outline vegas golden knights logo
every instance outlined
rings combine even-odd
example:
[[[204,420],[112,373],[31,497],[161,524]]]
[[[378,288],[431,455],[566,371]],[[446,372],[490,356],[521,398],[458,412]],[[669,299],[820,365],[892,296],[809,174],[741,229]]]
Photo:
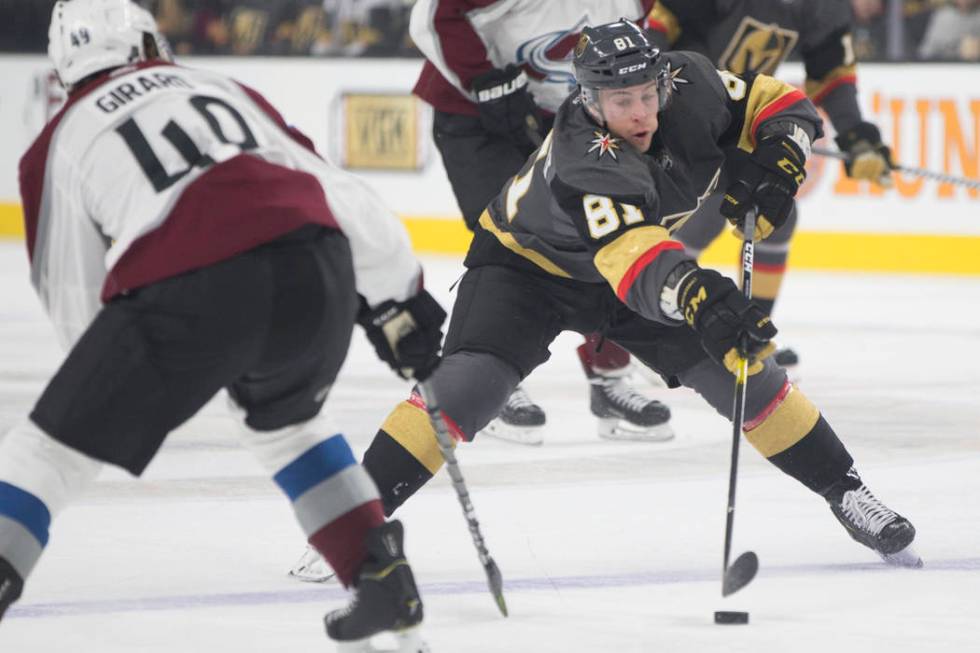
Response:
[[[719,69],[726,69],[740,75],[747,72],[767,74],[772,74],[780,63],[790,54],[798,39],[798,32],[781,27],[776,24],[766,24],[747,15],[742,21],[718,62]]]
[[[417,101],[412,95],[362,94],[345,94],[343,98],[344,130],[343,165],[348,168],[402,170],[415,170],[421,167],[418,108]]]

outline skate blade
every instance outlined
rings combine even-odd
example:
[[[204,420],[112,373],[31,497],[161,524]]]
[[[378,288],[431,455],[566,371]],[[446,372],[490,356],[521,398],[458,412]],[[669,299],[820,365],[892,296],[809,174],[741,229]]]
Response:
[[[543,443],[543,427],[525,427],[509,425],[501,422],[495,418],[489,425],[479,432],[479,434],[486,435],[504,441],[527,446],[541,446]]]
[[[347,642],[338,642],[337,653],[431,653],[431,650],[421,637],[420,629],[416,626],[402,631],[384,633],[370,638]]]
[[[316,550],[309,546],[306,551],[299,560],[288,572],[288,576],[294,579],[302,582],[317,583],[324,583],[335,579],[335,574],[329,566]]]
[[[888,565],[905,568],[922,568],[924,564],[921,558],[910,545],[900,551],[890,554],[878,554]]]
[[[669,441],[675,438],[675,434],[668,422],[650,427],[639,426],[618,418],[600,418],[598,433],[600,438],[608,440],[621,441],[664,442]]]

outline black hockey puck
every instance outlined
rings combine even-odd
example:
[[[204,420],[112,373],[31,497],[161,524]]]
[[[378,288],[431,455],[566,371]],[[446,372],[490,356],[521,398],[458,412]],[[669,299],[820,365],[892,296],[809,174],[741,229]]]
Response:
[[[714,614],[714,620],[716,624],[749,624],[749,612],[727,611],[716,611]]]

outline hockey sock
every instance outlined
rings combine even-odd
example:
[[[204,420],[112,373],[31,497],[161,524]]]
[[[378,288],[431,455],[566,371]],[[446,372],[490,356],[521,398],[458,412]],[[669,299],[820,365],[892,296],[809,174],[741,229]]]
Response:
[[[795,386],[786,383],[778,394],[758,415],[746,422],[743,431],[747,440],[772,463],[785,473],[799,481],[815,492],[820,492],[842,477],[853,464],[853,460],[841,441],[813,403]]]
[[[19,597],[25,580],[35,566],[48,542],[51,520],[71,499],[79,494],[95,477],[101,467],[100,463],[60,443],[44,433],[31,420],[24,420],[10,431],[0,443],[0,615]]]
[[[384,517],[377,490],[364,468],[357,464],[352,451],[342,435],[337,434],[311,447],[276,473],[273,479],[291,501],[298,520],[312,546],[317,549],[331,565],[344,586],[350,586],[366,557],[365,538],[368,531],[382,524]]]
[[[410,399],[399,403],[387,418],[365,454],[363,463],[380,491],[386,514],[390,515],[439,471],[444,461],[425,405],[419,396],[413,393]],[[462,434],[451,418],[443,414],[454,437],[454,441],[462,439]]]
[[[622,370],[630,364],[630,354],[624,349],[612,341],[606,340],[598,333],[593,333],[586,336],[585,342],[576,349],[587,376],[591,378],[596,374],[601,374],[605,372]]]
[[[364,468],[358,465],[346,440],[342,435],[324,436],[333,430],[325,418],[318,416],[309,421],[270,431],[260,431],[250,428],[245,421],[245,413],[232,402],[232,409],[238,413],[244,443],[272,475],[274,480],[291,501],[297,519],[309,542],[327,561],[345,586],[350,586],[367,556],[365,537],[368,531],[385,522],[377,489]]]

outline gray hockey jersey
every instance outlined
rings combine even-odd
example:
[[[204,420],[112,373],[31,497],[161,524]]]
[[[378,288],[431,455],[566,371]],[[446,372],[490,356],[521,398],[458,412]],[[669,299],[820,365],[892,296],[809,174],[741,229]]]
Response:
[[[819,132],[820,120],[813,106],[799,90],[762,74],[744,79],[727,72],[720,73],[700,54],[677,51],[662,55],[672,89],[669,103],[660,111],[660,125],[650,151],[643,154],[596,123],[573,95],[558,110],[552,132],[515,177],[506,186],[484,214],[466,262],[469,267],[490,264],[516,264],[557,276],[592,283],[608,283],[624,303],[647,318],[665,321],[660,311],[660,292],[667,274],[687,257],[681,244],[670,237],[717,186],[727,150],[753,151],[758,130],[773,119],[807,123],[807,132]],[[501,253],[500,245],[511,253]]]

